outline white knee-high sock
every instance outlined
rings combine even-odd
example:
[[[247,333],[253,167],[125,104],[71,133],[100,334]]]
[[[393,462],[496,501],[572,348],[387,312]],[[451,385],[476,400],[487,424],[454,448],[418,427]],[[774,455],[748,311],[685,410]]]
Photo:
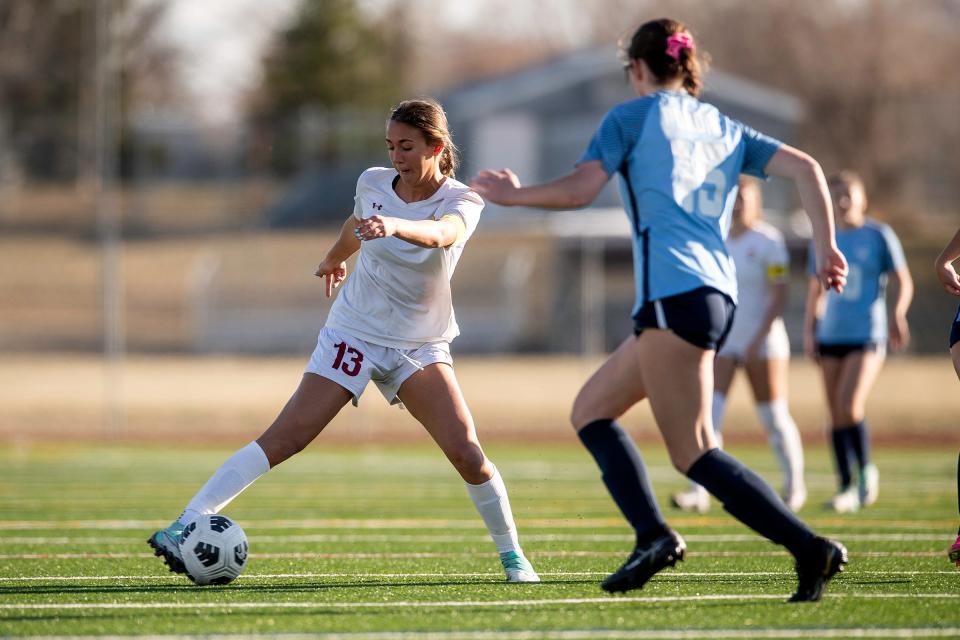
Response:
[[[784,494],[789,495],[792,491],[805,490],[803,475],[804,459],[801,438],[797,427],[790,413],[785,399],[771,402],[757,404],[757,411],[760,419],[768,433],[768,440],[784,473]]]
[[[712,405],[712,417],[714,433],[718,442],[718,446],[722,447],[722,426],[724,419],[725,413],[726,395],[718,391],[714,391]]]
[[[465,483],[468,492],[476,508],[483,520],[499,553],[513,551],[522,554],[515,525],[506,489],[498,470],[495,467],[493,477],[488,481],[478,485]]]
[[[218,513],[247,487],[270,469],[269,461],[260,446],[255,442],[251,442],[228,458],[191,500],[178,520],[182,524],[187,525],[202,515]]]

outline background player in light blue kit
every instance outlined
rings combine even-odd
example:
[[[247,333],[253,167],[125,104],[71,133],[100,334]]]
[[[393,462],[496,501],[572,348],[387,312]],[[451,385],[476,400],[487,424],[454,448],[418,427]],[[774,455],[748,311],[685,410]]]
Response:
[[[952,264],[960,258],[960,230],[958,230],[952,239],[935,260],[935,267],[938,278],[946,291],[955,296],[960,297],[960,277]],[[949,348],[956,373],[960,378],[960,308],[958,308],[951,329],[949,340]],[[960,567],[960,528],[956,539],[949,551],[949,559]],[[958,457],[957,475],[958,485],[958,509],[960,509],[960,457]]]
[[[827,505],[839,512],[849,512],[874,503],[878,497],[879,479],[877,468],[870,462],[869,435],[865,415],[866,399],[884,361],[887,343],[895,350],[904,349],[910,341],[906,314],[913,296],[913,283],[899,240],[889,226],[865,217],[867,202],[863,181],[853,172],[843,172],[830,178],[830,188],[838,222],[837,243],[849,262],[848,283],[842,293],[823,292],[815,278],[811,278],[805,316],[805,349],[810,357],[816,357],[821,367],[831,420],[831,437],[839,481],[839,491]],[[895,286],[893,312],[888,318],[886,307],[886,287],[889,278]],[[854,485],[850,459],[856,459],[859,481]]]
[[[811,157],[730,119],[697,99],[702,83],[693,37],[684,25],[668,18],[644,23],[633,36],[626,51],[628,77],[639,98],[617,105],[607,114],[573,172],[546,184],[524,187],[510,170],[482,171],[471,183],[480,193],[498,204],[567,209],[590,204],[614,173],[620,175],[621,196],[632,225],[636,287],[635,330],[586,383],[575,400],[571,418],[580,438],[597,462],[608,490],[636,533],[636,547],[625,563],[601,584],[609,592],[641,588],[654,574],[684,558],[685,542],[666,523],[655,500],[643,462],[630,437],[615,421],[636,403],[648,398],[675,467],[712,493],[729,513],[771,540],[788,548],[795,558],[799,586],[791,601],[818,601],[828,580],[847,563],[846,548],[816,535],[800,521],[762,479],[716,446],[711,420],[714,354],[731,325],[736,299],[735,269],[724,245],[740,173],[764,177],[768,172],[795,180],[814,227],[818,279],[826,287],[843,288],[847,264],[835,245],[829,196],[820,166]]]

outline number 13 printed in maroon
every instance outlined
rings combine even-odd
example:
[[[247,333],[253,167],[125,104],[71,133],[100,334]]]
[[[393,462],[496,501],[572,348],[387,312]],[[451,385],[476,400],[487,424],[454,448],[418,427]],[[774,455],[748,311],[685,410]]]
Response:
[[[364,357],[362,353],[343,342],[334,345],[338,350],[337,356],[331,368],[342,370],[347,376],[356,376],[359,372]],[[350,356],[350,362],[344,362],[344,356]]]

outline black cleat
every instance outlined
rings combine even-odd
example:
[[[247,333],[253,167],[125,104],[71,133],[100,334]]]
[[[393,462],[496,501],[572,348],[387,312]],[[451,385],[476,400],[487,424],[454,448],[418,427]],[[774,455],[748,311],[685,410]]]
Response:
[[[840,542],[819,537],[814,542],[814,551],[804,560],[797,560],[796,569],[798,580],[798,589],[787,602],[815,602],[820,600],[830,579],[836,574],[843,571],[848,561],[848,551]]]
[[[635,589],[640,589],[657,573],[667,567],[674,567],[677,561],[683,561],[686,548],[685,543],[679,534],[669,528],[665,533],[648,543],[636,547],[623,566],[604,580],[600,585],[604,590],[610,592],[624,592]]]

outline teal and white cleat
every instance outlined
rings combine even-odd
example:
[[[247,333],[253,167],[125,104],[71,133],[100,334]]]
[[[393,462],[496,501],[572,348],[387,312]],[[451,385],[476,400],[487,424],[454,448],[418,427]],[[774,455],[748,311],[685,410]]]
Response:
[[[830,500],[824,505],[838,513],[852,513],[858,511],[861,507],[860,495],[857,487],[851,487],[838,493]]]
[[[147,541],[149,545],[154,551],[154,556],[162,557],[171,572],[186,574],[186,569],[180,552],[179,545],[184,526],[176,521],[166,528],[156,531]]]
[[[506,574],[506,578],[507,582],[516,583],[539,583],[540,579],[529,561],[522,555],[514,551],[500,553],[500,559]]]

